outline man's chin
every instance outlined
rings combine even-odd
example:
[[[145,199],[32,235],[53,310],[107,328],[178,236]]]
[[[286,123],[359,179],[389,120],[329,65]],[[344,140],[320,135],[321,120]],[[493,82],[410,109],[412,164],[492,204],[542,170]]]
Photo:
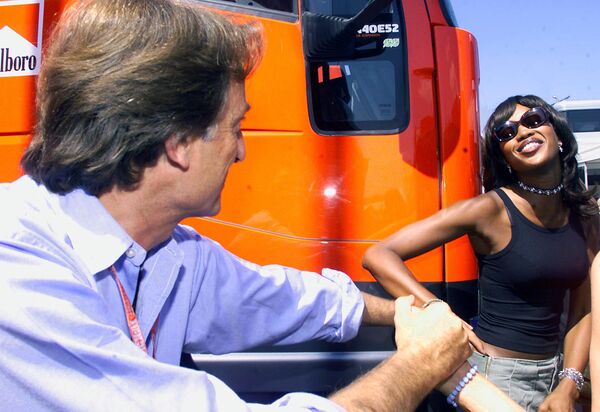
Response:
[[[214,206],[210,207],[205,207],[194,210],[192,210],[184,217],[188,218],[193,217],[199,218],[204,217],[212,217],[216,215],[220,212],[221,208],[220,201],[218,201]]]
[[[219,199],[214,206],[201,215],[205,217],[210,217],[215,216],[220,212],[221,208],[221,206],[220,199]]]

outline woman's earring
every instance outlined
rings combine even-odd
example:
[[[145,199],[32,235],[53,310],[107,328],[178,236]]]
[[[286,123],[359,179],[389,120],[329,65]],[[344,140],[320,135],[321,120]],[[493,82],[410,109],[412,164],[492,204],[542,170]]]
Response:
[[[562,145],[559,145],[559,152],[562,153],[563,153],[563,150]]]
[[[512,170],[509,164],[506,165],[508,170],[509,174],[512,174]]]

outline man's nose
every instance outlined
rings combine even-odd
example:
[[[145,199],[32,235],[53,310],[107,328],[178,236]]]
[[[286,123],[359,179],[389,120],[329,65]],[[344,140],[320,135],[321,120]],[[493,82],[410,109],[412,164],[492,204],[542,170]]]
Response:
[[[246,151],[244,138],[240,137],[237,142],[237,147],[236,162],[240,162],[244,160],[246,155]]]

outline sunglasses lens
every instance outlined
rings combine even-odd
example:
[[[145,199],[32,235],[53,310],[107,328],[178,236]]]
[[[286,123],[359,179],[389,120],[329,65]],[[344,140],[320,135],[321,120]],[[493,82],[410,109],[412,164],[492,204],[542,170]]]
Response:
[[[531,129],[539,127],[548,121],[548,114],[542,107],[534,107],[523,114],[518,122],[511,121],[507,121],[494,129],[494,133],[497,139],[502,142],[512,139],[517,135],[519,124],[527,128]]]
[[[515,137],[517,133],[517,127],[514,123],[510,122],[505,122],[505,123],[495,128],[494,131],[496,138],[500,141],[506,141],[511,139]]]
[[[546,122],[547,118],[545,111],[540,108],[533,108],[524,114],[519,122],[524,126],[531,129],[536,128],[542,125]]]

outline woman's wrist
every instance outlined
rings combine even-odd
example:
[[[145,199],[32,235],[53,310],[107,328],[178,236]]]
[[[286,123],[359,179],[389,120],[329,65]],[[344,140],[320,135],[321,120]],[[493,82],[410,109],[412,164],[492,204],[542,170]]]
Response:
[[[471,366],[466,360],[456,371],[436,388],[438,390],[444,394],[445,396],[449,395],[452,391],[458,384],[465,375],[469,372]]]
[[[583,387],[585,381],[582,373],[578,370],[574,368],[565,368],[559,372],[559,378],[561,382],[566,379],[570,380],[575,384],[577,391],[582,391]]]
[[[446,399],[448,404],[453,405],[456,409],[457,405],[457,398],[461,392],[473,379],[477,373],[477,366],[473,365],[465,375],[461,378],[456,386],[450,393]]]
[[[571,379],[567,378],[562,378],[553,392],[561,393],[576,401],[579,398],[580,392],[578,389],[575,381]]]

